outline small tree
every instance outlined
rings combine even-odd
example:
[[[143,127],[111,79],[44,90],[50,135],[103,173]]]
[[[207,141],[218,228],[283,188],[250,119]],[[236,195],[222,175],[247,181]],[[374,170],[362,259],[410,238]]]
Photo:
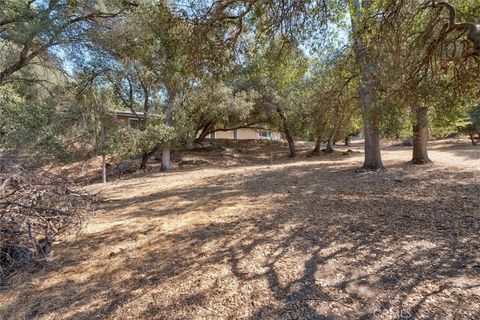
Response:
[[[251,117],[254,105],[255,92],[249,92],[243,91],[235,92],[223,83],[214,81],[212,82],[205,82],[189,91],[185,101],[182,107],[185,108],[193,127],[194,131],[195,142],[200,142],[213,133],[219,131],[227,131],[254,126],[259,122]]]
[[[329,152],[333,151],[333,144],[339,140],[344,140],[347,135],[354,130],[358,117],[358,110],[355,105],[356,99],[355,88],[356,83],[355,74],[351,70],[351,60],[349,56],[341,54],[328,59],[324,58],[316,64],[311,73],[308,98],[308,103],[310,106],[310,121],[315,141],[315,146],[312,153],[317,155],[320,151],[322,141],[327,141],[326,151]]]
[[[270,123],[273,125],[273,114],[276,114],[282,131],[288,143],[289,149],[289,156],[294,157],[296,153],[293,128],[290,119],[300,107],[303,102],[301,98],[305,87],[304,77],[308,66],[308,60],[301,51],[294,43],[278,41],[260,49],[259,54],[253,57],[248,65],[244,68],[243,73],[245,84],[243,85],[256,91],[258,95],[257,101],[257,105],[263,106],[257,109],[269,110]]]

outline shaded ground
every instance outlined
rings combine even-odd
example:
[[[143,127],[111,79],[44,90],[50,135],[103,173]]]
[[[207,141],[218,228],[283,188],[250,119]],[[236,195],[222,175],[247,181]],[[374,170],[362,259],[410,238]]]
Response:
[[[185,169],[167,174],[151,173],[91,188],[96,192],[101,191],[107,200],[103,205],[103,213],[95,217],[83,234],[71,237],[58,245],[55,255],[58,262],[34,275],[20,274],[12,278],[10,287],[0,289],[0,319],[359,319],[480,319],[480,198],[480,149],[469,146],[438,143],[432,146],[431,157],[435,164],[419,167],[404,163],[410,156],[410,149],[405,147],[388,147],[383,152],[388,171],[381,173],[359,173],[353,170],[361,165],[362,155],[343,156],[339,153],[292,160],[281,157],[230,166],[210,165],[195,171]],[[266,153],[260,148],[249,155]]]
[[[262,140],[216,140],[212,142],[208,140],[199,145],[190,146],[190,150],[173,153],[171,167],[174,172],[196,170],[211,167],[223,167],[242,166],[256,164],[271,164],[289,161],[287,150],[288,146],[286,142]],[[145,172],[149,173],[160,172],[161,164],[161,153],[151,157],[146,170],[139,170],[140,158],[122,163],[107,156],[108,181],[122,180],[145,175]],[[101,182],[101,158],[97,157],[86,161],[81,161],[65,166],[45,167],[49,170],[59,172],[80,184],[88,184]],[[312,143],[297,142],[297,150],[300,155],[306,156],[312,150]]]

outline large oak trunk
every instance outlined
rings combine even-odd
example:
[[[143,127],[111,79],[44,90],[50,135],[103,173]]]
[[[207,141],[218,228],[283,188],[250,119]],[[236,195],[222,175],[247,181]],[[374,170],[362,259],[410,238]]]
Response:
[[[380,135],[379,130],[375,122],[371,120],[370,114],[373,101],[372,94],[372,84],[368,82],[361,84],[360,93],[360,103],[363,115],[364,127],[364,136],[365,144],[364,148],[365,154],[363,168],[369,170],[375,170],[382,169],[383,166],[380,149]],[[363,74],[362,78],[368,78],[369,76]]]
[[[372,1],[362,1],[354,0],[351,13],[352,19],[352,27],[354,43],[354,51],[356,60],[360,73],[359,100],[363,118],[364,126],[365,148],[364,146],[365,154],[363,169],[370,170],[374,170],[383,169],[383,165],[381,157],[380,146],[380,134],[378,126],[372,113],[372,107],[374,103],[375,71],[375,63],[372,52],[370,52],[368,45],[364,42],[363,35],[357,26],[362,22],[363,18],[362,14],[370,9]]]
[[[278,105],[277,110],[277,111],[282,121],[282,124],[283,130],[289,146],[289,156],[291,157],[295,157],[296,155],[295,145],[294,140],[291,134],[286,116],[283,107],[279,106]]]
[[[166,113],[166,125],[170,127],[173,127],[173,111],[175,103],[176,96],[176,92],[173,90],[168,90],[169,92],[169,96]],[[170,156],[171,154],[169,145],[163,147],[162,152],[162,160],[161,171],[164,172],[168,172],[170,169],[170,163],[171,165]]]
[[[363,168],[369,170],[375,170],[382,169],[383,165],[381,157],[380,146],[380,136],[377,130],[372,130],[366,122],[364,126],[365,150],[365,156],[364,161]]]
[[[431,162],[429,158],[427,149],[428,141],[428,111],[426,107],[416,107],[414,109],[415,121],[413,125],[413,150],[412,163],[417,164],[423,164]]]

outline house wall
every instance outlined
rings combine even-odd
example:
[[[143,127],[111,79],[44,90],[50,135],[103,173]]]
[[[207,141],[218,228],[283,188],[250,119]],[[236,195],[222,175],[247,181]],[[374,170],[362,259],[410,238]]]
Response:
[[[247,128],[237,129],[237,139],[241,140],[242,139],[258,139],[260,138],[255,130]]]
[[[266,140],[269,138],[267,137],[263,137],[259,135],[259,132],[263,130],[256,130],[248,128],[237,129],[237,138],[240,139],[257,139],[261,140],[262,139]],[[270,131],[272,140],[281,140],[281,136],[280,132]]]
[[[213,134],[208,135],[206,139],[227,139],[250,140],[283,140],[280,132],[273,131],[269,131],[271,139],[269,137],[265,137],[260,135],[260,131],[267,131],[265,130],[257,130],[249,128],[242,128],[236,130],[236,138],[234,130],[226,131],[218,131]]]
[[[237,135],[236,139],[241,140],[251,139],[254,140],[267,140],[270,138],[266,137],[260,136],[260,131],[267,131],[265,130],[257,130],[249,128],[236,129]],[[219,131],[215,132],[215,139],[235,139],[234,130],[230,131]],[[117,120],[127,125],[129,124],[129,119],[134,117],[132,117],[121,115],[117,115]],[[272,140],[282,140],[281,133],[276,131],[269,131]],[[213,137],[210,134],[207,138],[208,139]]]
[[[233,131],[218,131],[216,132],[215,133],[215,139],[233,139]]]
[[[128,119],[131,117],[117,115],[116,118],[117,116],[117,120],[125,124],[126,125],[128,125]]]
[[[138,120],[138,118],[133,116],[117,115],[116,114],[116,118],[118,121],[126,126],[130,126],[130,119],[134,120]]]

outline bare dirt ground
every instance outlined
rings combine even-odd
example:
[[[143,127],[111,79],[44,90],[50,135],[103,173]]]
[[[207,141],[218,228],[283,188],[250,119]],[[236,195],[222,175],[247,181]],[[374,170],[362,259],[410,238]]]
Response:
[[[94,217],[84,232],[57,243],[53,265],[33,274],[21,273],[12,277],[8,286],[0,288],[0,319],[480,319],[480,149],[468,144],[432,143],[430,155],[434,163],[419,167],[408,164],[410,147],[385,147],[383,154],[388,171],[373,173],[355,172],[362,162],[361,147],[355,146],[353,155],[343,156],[340,152],[312,157],[305,157],[306,150],[296,159],[284,158],[285,146],[257,144],[249,149],[244,145],[226,146],[222,149],[194,151],[178,155],[175,171],[167,174],[152,172],[134,174],[116,182],[91,186],[90,191],[99,192],[105,197],[101,213]]]

